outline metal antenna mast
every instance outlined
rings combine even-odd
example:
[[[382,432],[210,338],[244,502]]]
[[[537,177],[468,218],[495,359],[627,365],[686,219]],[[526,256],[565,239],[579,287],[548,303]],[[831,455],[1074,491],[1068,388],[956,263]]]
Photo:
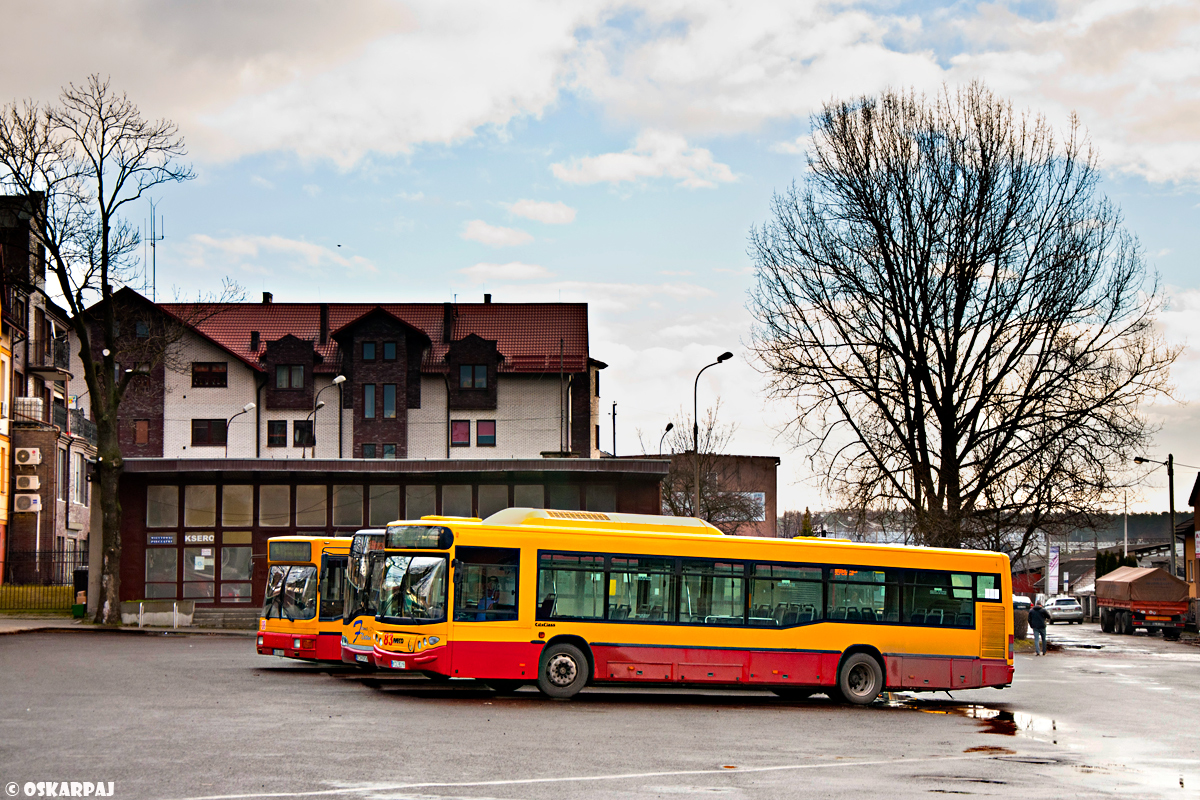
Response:
[[[165,233],[162,233],[162,229],[165,229],[165,224],[156,225],[155,215],[156,205],[154,199],[149,199],[151,209],[150,218],[150,230],[149,239],[151,254],[151,300],[156,303],[156,243],[165,239]],[[159,223],[164,222],[160,217]]]

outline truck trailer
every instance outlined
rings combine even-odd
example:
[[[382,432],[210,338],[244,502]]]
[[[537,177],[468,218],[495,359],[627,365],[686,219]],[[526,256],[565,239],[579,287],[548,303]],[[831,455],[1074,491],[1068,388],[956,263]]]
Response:
[[[1189,608],[1189,592],[1187,583],[1159,568],[1120,567],[1096,580],[1096,593],[1100,614],[1101,627],[1104,632],[1131,635],[1139,627],[1151,633],[1161,630],[1165,639],[1178,639],[1183,631]]]

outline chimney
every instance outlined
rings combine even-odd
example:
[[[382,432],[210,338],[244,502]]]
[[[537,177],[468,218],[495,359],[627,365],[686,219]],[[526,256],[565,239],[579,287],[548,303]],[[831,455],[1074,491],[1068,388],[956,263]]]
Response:
[[[260,332],[255,330],[250,332],[250,348],[251,352],[257,352],[260,344]]]
[[[488,293],[484,293],[484,301],[482,301],[486,304],[490,304],[492,300],[492,295]]]
[[[453,341],[453,327],[456,314],[454,306],[451,302],[444,303],[443,326],[443,343],[449,343]]]
[[[319,341],[320,345],[326,345],[329,331],[329,305],[326,303],[321,303],[319,307],[320,313]]]
[[[272,293],[264,291],[262,295],[262,304],[268,304],[272,303],[273,296]]]

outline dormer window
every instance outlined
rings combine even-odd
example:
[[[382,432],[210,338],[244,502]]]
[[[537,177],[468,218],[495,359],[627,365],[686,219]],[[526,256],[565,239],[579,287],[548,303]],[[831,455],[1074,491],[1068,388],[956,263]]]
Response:
[[[304,365],[276,365],[276,389],[304,389]]]
[[[487,369],[486,365],[464,365],[460,365],[460,388],[467,389],[487,389]]]
[[[376,342],[362,342],[362,359],[365,361],[372,361],[376,360]]]

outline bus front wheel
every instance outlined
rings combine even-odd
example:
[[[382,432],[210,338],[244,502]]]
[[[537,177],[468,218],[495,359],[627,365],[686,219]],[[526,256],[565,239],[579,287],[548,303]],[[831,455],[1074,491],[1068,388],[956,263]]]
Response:
[[[855,653],[847,658],[843,663],[839,674],[838,687],[845,700],[853,704],[867,705],[873,702],[883,689],[883,673],[878,662],[871,656],[865,653]]]
[[[588,662],[586,656],[576,647],[570,644],[562,643],[548,646],[541,656],[539,669],[538,688],[548,696],[558,698],[570,698],[579,692],[585,685],[588,677]]]

